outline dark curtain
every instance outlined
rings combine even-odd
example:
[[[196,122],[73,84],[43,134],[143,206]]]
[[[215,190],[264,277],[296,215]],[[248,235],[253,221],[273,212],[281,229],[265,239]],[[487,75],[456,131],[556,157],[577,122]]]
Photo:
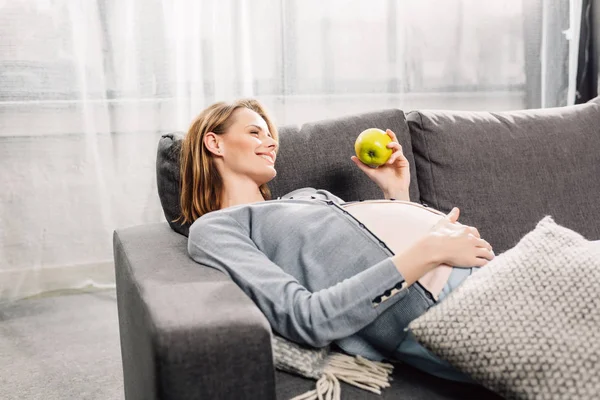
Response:
[[[598,95],[598,81],[600,57],[599,49],[600,43],[600,0],[583,0],[579,52],[578,58],[577,85],[575,104],[587,102]]]

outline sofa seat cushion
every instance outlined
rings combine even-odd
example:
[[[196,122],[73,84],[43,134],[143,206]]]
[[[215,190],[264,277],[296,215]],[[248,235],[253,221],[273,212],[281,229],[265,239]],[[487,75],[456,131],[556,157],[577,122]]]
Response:
[[[590,240],[600,239],[600,203],[597,198],[600,188],[600,103],[592,102],[586,104],[559,108],[502,112],[422,111],[409,112],[407,119],[410,129],[421,201],[447,213],[456,205],[462,210],[459,222],[477,227],[482,237],[490,242],[497,255],[514,246],[523,235],[531,230],[544,215],[552,215],[558,223],[579,232]]]
[[[482,386],[456,382],[439,378],[402,363],[394,364],[394,370],[392,376],[391,386],[383,389],[381,395],[376,394],[340,381],[342,400],[390,400],[395,399],[431,400],[472,399],[500,400],[502,397]],[[275,375],[277,399],[286,400],[315,389],[315,381],[282,371],[277,370]]]

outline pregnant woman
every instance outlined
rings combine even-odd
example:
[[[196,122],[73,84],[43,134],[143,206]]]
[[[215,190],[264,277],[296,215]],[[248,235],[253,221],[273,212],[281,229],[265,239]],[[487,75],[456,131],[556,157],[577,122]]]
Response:
[[[190,223],[188,250],[192,258],[203,265],[218,269],[230,277],[256,304],[267,318],[275,332],[293,341],[315,347],[322,347],[333,343],[346,352],[375,360],[401,360],[436,376],[464,382],[474,382],[422,347],[406,329],[409,323],[440,301],[474,271],[494,258],[491,245],[479,236],[477,229],[458,223],[459,210],[455,208],[446,216],[442,214],[438,222],[413,238],[397,234],[394,228],[406,223],[401,211],[410,203],[408,192],[410,182],[409,165],[393,132],[387,131],[393,141],[387,146],[394,150],[389,162],[372,170],[355,157],[351,160],[382,189],[385,200],[347,202],[325,190],[302,188],[273,200],[266,184],[276,176],[275,163],[279,145],[277,130],[261,105],[254,100],[241,100],[231,104],[217,103],[204,110],[193,122],[182,144],[181,159],[181,221]]]

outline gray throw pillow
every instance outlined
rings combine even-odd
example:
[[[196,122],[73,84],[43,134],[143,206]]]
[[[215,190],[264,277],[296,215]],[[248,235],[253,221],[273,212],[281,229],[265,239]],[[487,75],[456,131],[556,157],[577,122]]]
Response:
[[[183,224],[173,221],[180,217],[180,173],[179,168],[180,164],[179,159],[181,148],[182,140],[185,135],[183,132],[175,132],[162,135],[158,145],[156,166],[157,186],[159,196],[165,217],[172,229],[181,234],[187,237],[188,235],[190,224]]]
[[[585,239],[582,235],[556,223],[551,216],[545,216],[532,231],[525,235],[514,248],[507,250],[468,278],[444,300],[410,323],[409,327],[421,344],[440,357],[488,388],[507,398],[531,399],[535,398],[588,399],[597,398],[600,389],[600,245]]]

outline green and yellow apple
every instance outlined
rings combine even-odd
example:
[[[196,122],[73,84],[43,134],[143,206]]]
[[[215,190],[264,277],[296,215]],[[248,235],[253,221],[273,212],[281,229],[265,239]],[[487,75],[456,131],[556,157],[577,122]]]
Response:
[[[376,168],[386,163],[389,159],[393,152],[393,149],[385,147],[392,141],[390,136],[383,130],[375,128],[369,128],[360,133],[355,142],[355,152],[357,157],[365,164],[372,168]]]

